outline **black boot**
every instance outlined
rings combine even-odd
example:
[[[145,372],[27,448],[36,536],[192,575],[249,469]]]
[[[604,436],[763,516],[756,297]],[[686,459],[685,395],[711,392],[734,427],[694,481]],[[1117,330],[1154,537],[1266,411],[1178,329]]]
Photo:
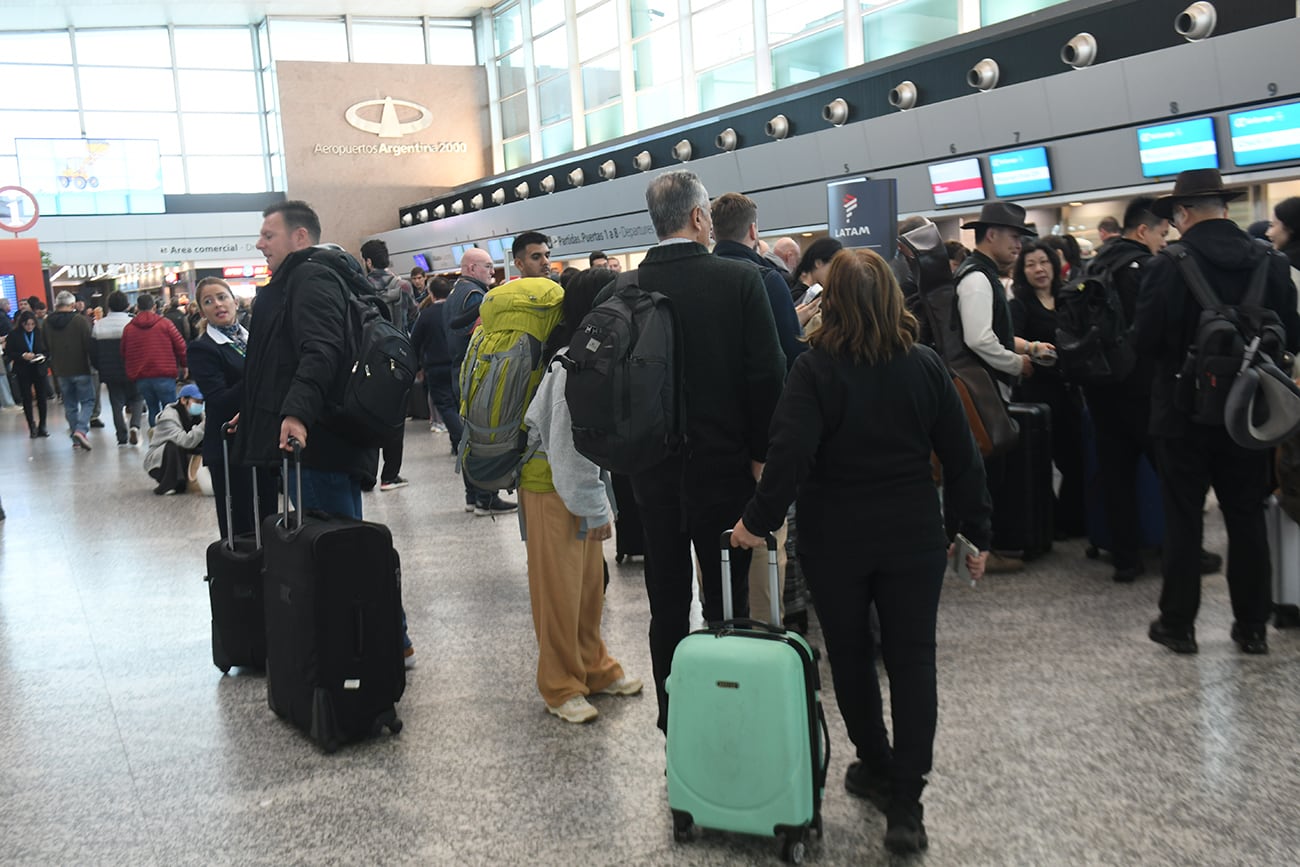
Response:
[[[895,800],[886,812],[887,828],[884,840],[885,847],[892,853],[902,855],[915,853],[928,848],[928,839],[923,820],[923,805],[918,801],[901,801]]]
[[[871,769],[866,762],[859,760],[854,762],[848,767],[845,777],[845,787],[848,792],[869,802],[883,813],[887,811],[891,799],[892,783],[887,773]]]

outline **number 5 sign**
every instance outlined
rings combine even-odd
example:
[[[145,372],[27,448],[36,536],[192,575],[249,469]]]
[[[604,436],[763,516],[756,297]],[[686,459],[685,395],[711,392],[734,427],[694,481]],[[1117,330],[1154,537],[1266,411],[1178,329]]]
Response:
[[[35,197],[27,190],[18,186],[0,186],[0,230],[12,232],[16,235],[33,227],[39,218],[39,209]]]

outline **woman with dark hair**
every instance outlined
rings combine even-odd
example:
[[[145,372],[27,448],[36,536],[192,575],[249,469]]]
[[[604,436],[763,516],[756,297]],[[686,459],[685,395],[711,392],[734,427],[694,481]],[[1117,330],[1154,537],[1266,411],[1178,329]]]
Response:
[[[47,414],[47,394],[50,387],[46,372],[48,365],[43,337],[39,328],[36,315],[29,309],[20,313],[13,329],[6,339],[5,354],[9,361],[20,395],[31,438],[49,437],[46,426]],[[33,413],[33,399],[38,412]]]
[[[1084,472],[1081,435],[1082,399],[1078,388],[1065,380],[1055,366],[1039,366],[1032,377],[1021,380],[1014,393],[1015,399],[1026,402],[1047,404],[1051,409],[1051,424],[1053,460],[1062,476],[1053,516],[1057,536],[1061,538],[1085,535]],[[1052,248],[1042,241],[1027,239],[1014,266],[1011,307],[1014,335],[1030,342],[1029,355],[1040,363],[1045,358],[1035,344],[1054,344],[1057,324],[1056,299],[1063,285],[1060,266]]]
[[[827,237],[816,240],[805,250],[794,272],[794,278],[797,285],[794,299],[795,305],[800,305],[804,294],[811,286],[824,283],[831,259],[843,248],[842,243],[835,239]]]
[[[845,788],[886,812],[885,847],[903,854],[928,846],[920,798],[931,764],[937,716],[936,618],[949,547],[931,465],[932,453],[942,463],[946,502],[958,519],[958,528],[980,553],[964,558],[973,580],[983,575],[990,542],[990,504],[981,460],[959,398],[943,362],[932,350],[916,343],[917,327],[889,265],[874,252],[857,248],[833,256],[826,277],[821,327],[794,364],[772,421],[767,462],[756,491],[732,534],[732,544],[757,549],[781,522],[795,497],[799,518],[798,555],[812,591],[829,656],[836,698],[858,756],[846,773]],[[893,745],[885,725],[869,619],[873,602],[881,622],[881,647],[891,694]]]
[[[527,566],[531,604],[538,646],[537,685],[549,712],[570,723],[583,723],[595,718],[598,712],[587,699],[591,694],[632,695],[642,690],[642,681],[627,675],[607,650],[600,631],[604,594],[603,542],[611,537],[614,517],[608,473],[577,452],[572,439],[572,420],[565,397],[567,371],[558,357],[552,360],[526,412],[530,451],[537,450],[523,468],[519,486],[519,503],[527,551]],[[563,333],[571,333],[591,309],[598,292],[614,279],[614,271],[596,267],[573,276],[564,293],[563,322],[548,345],[561,344]]]
[[[1274,207],[1273,218],[1266,231],[1267,237],[1280,252],[1287,256],[1293,269],[1300,269],[1300,197],[1291,197],[1280,202]],[[1293,272],[1293,279],[1297,276]]]

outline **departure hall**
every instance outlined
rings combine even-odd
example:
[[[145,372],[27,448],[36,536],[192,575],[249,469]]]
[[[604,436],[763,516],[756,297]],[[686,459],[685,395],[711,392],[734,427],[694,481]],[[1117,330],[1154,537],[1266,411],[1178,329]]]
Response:
[[[779,534],[780,641],[808,649],[809,714],[797,698],[804,771],[785,748],[760,748],[768,720],[738,678],[709,676],[738,714],[710,713],[687,760],[658,726],[651,534],[635,524],[645,482],[611,478],[618,519],[581,523],[583,544],[603,545],[606,582],[595,637],[623,671],[584,690],[577,717],[544,697],[541,620],[527,476],[476,498],[464,465],[475,430],[454,363],[458,419],[441,412],[423,361],[400,429],[357,494],[357,515],[391,533],[393,569],[366,562],[348,580],[373,587],[398,575],[405,684],[391,729],[336,741],[274,704],[277,637],[264,630],[256,664],[228,658],[211,549],[228,525],[225,470],[247,473],[211,434],[233,415],[199,390],[203,342],[257,359],[259,304],[284,257],[268,224],[296,232],[285,205],[306,201],[320,218],[319,241],[346,250],[376,291],[402,284],[391,317],[418,350],[424,313],[472,277],[484,290],[479,339],[496,290],[553,280],[569,289],[590,268],[649,274],[668,237],[647,204],[647,187],[677,172],[692,172],[714,204],[731,192],[757,209],[748,250],[794,325],[801,360],[823,351],[814,334],[835,315],[837,259],[885,260],[906,295],[910,230],[926,225],[959,263],[1015,214],[1026,255],[1004,271],[994,303],[1015,312],[1033,237],[1052,258],[1051,315],[1122,233],[1135,199],[1166,229],[1151,252],[1186,235],[1181,205],[1209,198],[1300,284],[1300,4],[1290,0],[318,0],[5,0],[0,10],[0,315],[5,361],[0,393],[0,864],[861,865],[1294,865],[1300,858],[1300,539],[1292,437],[1269,454],[1270,481],[1251,508],[1267,524],[1268,555],[1228,535],[1237,511],[1220,507],[1220,476],[1205,501],[1199,610],[1190,648],[1157,628],[1169,614],[1168,477],[1144,456],[1133,491],[1142,549],[1135,565],[1118,551],[1085,387],[1015,323],[1030,374],[1000,391],[1019,424],[1018,451],[984,456],[992,492],[991,545],[974,545],[977,581],[959,546],[941,583],[932,653],[937,709],[922,828],[899,847],[896,810],[854,784],[873,762],[836,698],[846,660],[798,541],[825,538],[791,515]],[[1233,558],[1272,565],[1270,618],[1263,634],[1245,638]],[[302,666],[323,681],[339,644],[361,660],[378,631],[359,602]],[[901,628],[877,600],[866,643],[891,737],[892,648]],[[768,809],[755,781],[769,771],[791,780],[813,812],[755,830],[746,816]],[[694,547],[690,629],[721,644],[763,627],[706,622],[709,550]],[[153,323],[176,332],[160,375],[135,367],[128,343]],[[1054,381],[1070,405],[1031,435],[1026,385]],[[750,617],[768,622],[767,561],[761,548],[749,573]],[[274,605],[294,595],[267,572],[251,611],[271,631]],[[278,487],[258,515],[267,534],[288,530]],[[567,500],[560,451],[546,442],[552,495]],[[85,331],[84,372],[67,362],[65,328]],[[675,660],[666,691],[686,703],[686,676]],[[734,797],[716,818],[683,802]],[[1210,169],[1222,183],[1206,193],[1182,185]],[[868,554],[873,527],[836,537]],[[682,401],[721,371],[693,371]],[[719,336],[739,330],[740,313],[708,324]],[[339,706],[368,686],[347,674]],[[526,259],[544,235],[544,276]],[[237,381],[225,406],[251,408]],[[785,393],[808,365],[791,359]],[[156,406],[144,384],[167,386]]]

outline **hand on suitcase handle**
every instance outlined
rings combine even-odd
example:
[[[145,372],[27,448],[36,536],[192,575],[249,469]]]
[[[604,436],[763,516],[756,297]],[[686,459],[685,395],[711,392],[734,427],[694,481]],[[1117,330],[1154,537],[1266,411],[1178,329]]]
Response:
[[[280,439],[279,446],[281,450],[290,451],[305,449],[307,438],[307,429],[305,425],[299,418],[292,416],[285,416],[282,421],[280,432]],[[296,441],[298,446],[292,445]]]
[[[765,537],[756,535],[749,532],[741,518],[731,530],[723,531],[721,542],[722,547],[742,547],[753,550],[765,547],[774,548],[776,543],[774,537],[769,534]]]

